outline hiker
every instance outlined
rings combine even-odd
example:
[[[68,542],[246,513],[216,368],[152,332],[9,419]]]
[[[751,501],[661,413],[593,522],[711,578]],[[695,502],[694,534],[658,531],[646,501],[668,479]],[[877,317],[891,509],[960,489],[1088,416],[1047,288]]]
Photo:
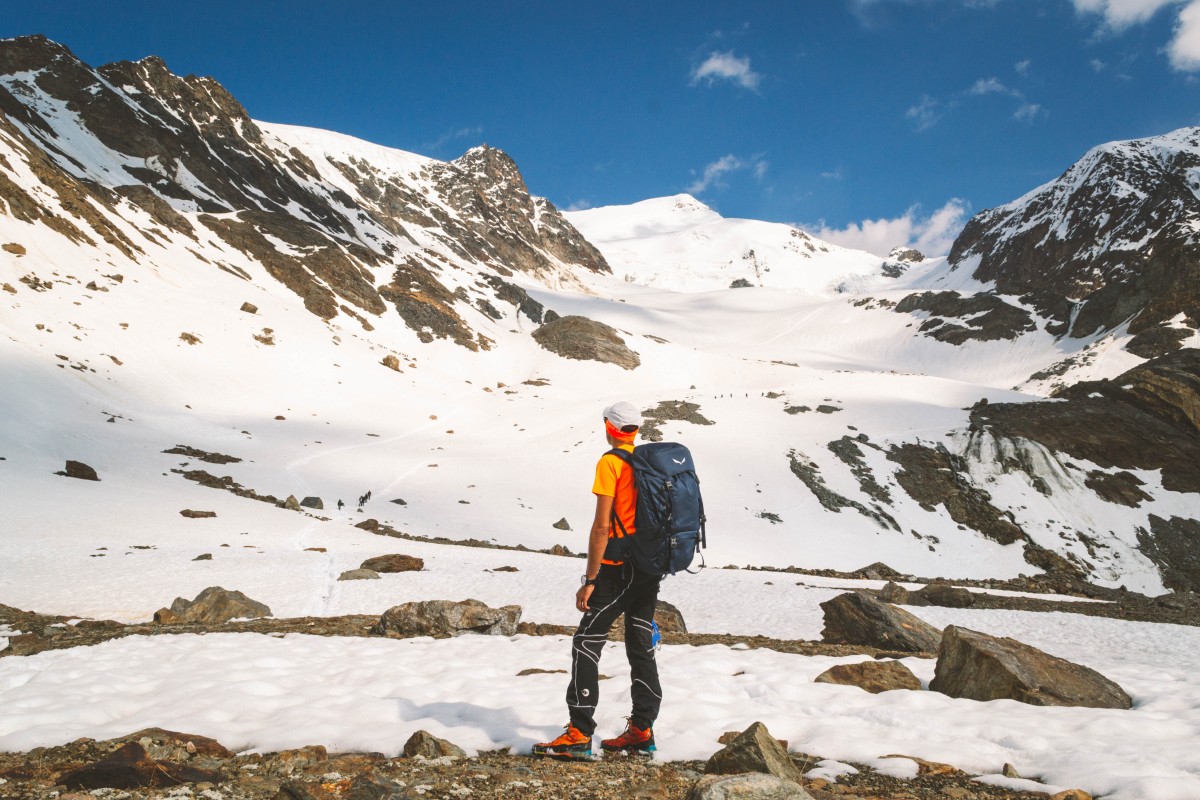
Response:
[[[635,571],[633,564],[604,557],[608,540],[634,534],[637,493],[633,480],[633,469],[621,458],[606,452],[597,464],[592,491],[596,498],[595,516],[591,528],[586,569],[575,597],[577,609],[584,613],[572,641],[571,677],[566,696],[570,721],[564,733],[552,741],[534,745],[533,754],[563,758],[591,758],[591,739],[596,727],[594,716],[598,701],[598,664],[611,627],[619,615],[625,614],[625,651],[631,667],[632,712],[624,732],[614,738],[601,740],[603,750],[645,754],[656,750],[652,729],[662,699],[653,638],[653,617],[662,576]],[[643,417],[629,402],[617,402],[604,410],[603,419],[609,446],[631,453]]]
[[[344,504],[342,500],[338,499],[337,503],[337,507],[339,511],[343,509]]]

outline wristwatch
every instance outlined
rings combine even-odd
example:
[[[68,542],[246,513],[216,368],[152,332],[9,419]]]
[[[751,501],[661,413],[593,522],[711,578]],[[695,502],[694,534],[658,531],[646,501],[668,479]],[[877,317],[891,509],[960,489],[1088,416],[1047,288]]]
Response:
[[[585,573],[581,578],[581,585],[586,586],[594,586],[598,580],[595,578],[588,578]]]

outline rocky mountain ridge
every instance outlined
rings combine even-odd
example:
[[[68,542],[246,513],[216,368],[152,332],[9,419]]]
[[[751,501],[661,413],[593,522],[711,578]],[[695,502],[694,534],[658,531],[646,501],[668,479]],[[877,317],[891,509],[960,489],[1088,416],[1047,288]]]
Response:
[[[389,159],[407,169],[384,169],[351,152],[355,143],[334,154],[288,141],[288,126],[259,126],[224,88],[211,78],[175,76],[158,57],[91,68],[64,47],[39,35],[0,42],[0,167],[0,199],[18,219],[47,225],[77,243],[109,249],[134,261],[154,261],[169,244],[181,244],[201,260],[248,279],[256,279],[245,266],[230,263],[221,251],[236,250],[301,297],[307,310],[323,318],[384,314],[390,305],[423,337],[449,338],[471,348],[487,344],[466,317],[500,318],[521,313],[540,324],[543,312],[511,278],[554,285],[573,282],[575,271],[608,272],[607,262],[547,200],[531,196],[516,165],[504,152],[482,145],[450,163],[414,157]],[[46,213],[48,201],[68,214]]]

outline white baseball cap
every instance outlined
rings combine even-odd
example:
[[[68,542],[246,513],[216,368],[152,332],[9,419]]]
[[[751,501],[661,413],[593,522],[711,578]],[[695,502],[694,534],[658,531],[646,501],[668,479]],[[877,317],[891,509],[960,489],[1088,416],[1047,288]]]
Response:
[[[643,420],[641,414],[635,406],[624,400],[611,405],[604,409],[603,417],[619,429],[629,426],[641,427]]]

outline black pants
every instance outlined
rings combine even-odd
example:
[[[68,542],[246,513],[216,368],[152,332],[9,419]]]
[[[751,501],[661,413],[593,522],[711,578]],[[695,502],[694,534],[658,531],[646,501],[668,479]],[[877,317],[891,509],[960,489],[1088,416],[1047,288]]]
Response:
[[[598,676],[599,661],[610,630],[617,617],[625,612],[625,642],[626,654],[631,667],[632,723],[640,728],[649,728],[657,717],[661,702],[661,690],[652,638],[652,623],[661,577],[637,572],[630,564],[620,566],[602,565],[589,604],[590,610],[585,613],[573,638],[571,679],[566,695],[571,724],[590,737],[596,729],[594,714],[599,699]]]

